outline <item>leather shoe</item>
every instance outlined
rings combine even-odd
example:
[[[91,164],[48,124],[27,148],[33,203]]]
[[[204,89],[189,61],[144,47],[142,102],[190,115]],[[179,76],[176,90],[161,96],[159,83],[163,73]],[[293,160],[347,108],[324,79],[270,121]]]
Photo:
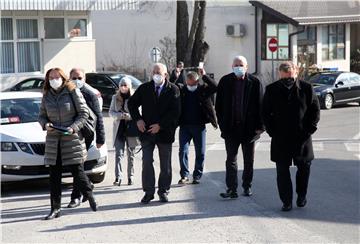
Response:
[[[98,209],[98,205],[94,197],[95,196],[89,196],[88,199],[90,207],[93,211],[97,211]]]
[[[304,197],[298,197],[296,202],[298,207],[305,207],[305,206],[307,203],[307,199]]]
[[[43,219],[46,220],[52,220],[52,219],[60,217],[60,209],[52,209],[50,213]]]
[[[220,193],[220,196],[223,198],[231,198],[233,199],[238,198],[238,193],[236,191],[228,189],[226,192],[227,193]]]
[[[70,202],[67,207],[68,208],[75,208],[79,206],[80,206],[80,200],[77,198],[73,199],[72,198]]]
[[[161,202],[165,203],[169,201],[166,193],[161,193],[160,192],[159,197],[160,202]]]
[[[146,204],[147,204],[152,200],[154,199],[154,195],[147,194],[146,193],[142,199],[141,198],[141,203]]]
[[[252,192],[251,188],[246,188],[245,190],[244,188],[243,195],[244,196],[248,196],[246,197],[252,196],[253,193]]]
[[[291,203],[289,204],[283,204],[283,205],[281,209],[281,210],[285,212],[290,211],[292,208],[292,204]]]

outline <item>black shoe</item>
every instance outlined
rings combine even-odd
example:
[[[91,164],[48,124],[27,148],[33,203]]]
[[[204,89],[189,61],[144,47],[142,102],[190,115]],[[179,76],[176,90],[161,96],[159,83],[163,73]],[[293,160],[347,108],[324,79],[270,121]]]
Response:
[[[282,211],[286,212],[291,210],[292,208],[292,204],[291,203],[289,204],[283,204],[282,209],[281,207],[281,211]]]
[[[251,188],[246,188],[245,190],[244,188],[243,195],[244,196],[248,196],[246,197],[252,196],[253,193],[252,192]]]
[[[223,198],[231,198],[233,199],[238,198],[238,193],[235,191],[229,189],[225,192],[227,193],[220,193],[220,196]]]
[[[182,177],[178,182],[178,184],[188,184],[190,181],[188,177]]]
[[[71,199],[70,203],[68,204],[67,208],[75,208],[79,206],[80,206],[80,199],[78,198],[74,198],[76,199]]]
[[[88,202],[88,198],[85,196],[83,196],[82,199],[82,203],[86,202],[87,200]]]
[[[114,186],[120,186],[121,184],[121,180],[120,180],[116,178],[114,182],[113,183]]]
[[[142,199],[141,198],[141,203],[146,204],[147,204],[152,200],[154,199],[154,195],[147,194],[146,193]]]
[[[93,210],[91,211],[97,211],[98,209],[98,205],[94,197],[94,195],[93,197],[92,195],[88,197],[89,204],[91,209]]]
[[[200,184],[200,180],[198,179],[193,179],[192,185],[193,184]]]
[[[59,218],[60,216],[60,209],[52,209],[50,213],[43,219],[46,220],[50,220],[55,218]]]
[[[132,179],[128,179],[128,185],[134,185],[134,183]]]
[[[161,202],[165,203],[169,201],[166,193],[161,193],[160,192],[159,197],[160,202]]]
[[[307,205],[307,201],[306,197],[298,197],[296,202],[298,207],[305,207],[306,203]]]

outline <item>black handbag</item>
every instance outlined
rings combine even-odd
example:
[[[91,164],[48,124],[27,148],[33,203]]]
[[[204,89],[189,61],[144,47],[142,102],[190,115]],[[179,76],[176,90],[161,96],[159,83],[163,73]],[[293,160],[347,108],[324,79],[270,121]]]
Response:
[[[93,141],[95,136],[95,132],[97,117],[93,111],[87,106],[89,112],[89,116],[84,125],[80,130],[81,133],[87,142],[91,142]],[[78,115],[78,113],[79,113],[76,108],[76,106],[73,98],[71,94],[72,103]]]

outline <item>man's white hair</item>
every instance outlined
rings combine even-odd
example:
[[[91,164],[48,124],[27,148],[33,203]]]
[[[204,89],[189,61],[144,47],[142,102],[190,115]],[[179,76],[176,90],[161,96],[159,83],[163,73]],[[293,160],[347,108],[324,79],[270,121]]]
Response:
[[[155,67],[159,67],[163,72],[164,70],[165,75],[167,72],[167,68],[165,64],[161,63],[155,63],[153,66],[153,70]]]
[[[247,59],[243,56],[242,56],[238,55],[240,56],[235,56],[233,60],[233,64],[234,63],[237,61],[240,61],[244,64],[242,65],[247,65],[248,64]]]

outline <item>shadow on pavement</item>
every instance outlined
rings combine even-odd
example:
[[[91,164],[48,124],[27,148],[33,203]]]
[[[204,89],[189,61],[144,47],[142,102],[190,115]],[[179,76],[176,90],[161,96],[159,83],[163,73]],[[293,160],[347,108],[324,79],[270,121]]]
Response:
[[[355,160],[318,159],[313,161],[308,192],[308,205],[304,208],[298,208],[294,205],[293,212],[280,212],[281,203],[279,199],[276,184],[276,172],[274,167],[254,170],[253,197],[245,197],[241,196],[235,200],[221,200],[218,194],[223,190],[219,186],[225,187],[224,183],[225,172],[214,172],[206,173],[200,185],[186,185],[192,196],[188,199],[172,200],[167,204],[186,203],[192,204],[192,213],[139,218],[135,219],[127,219],[68,225],[60,228],[46,230],[43,232],[52,232],[119,225],[145,224],[150,223],[201,219],[210,218],[219,218],[229,216],[238,216],[299,219],[334,223],[359,224],[359,162]],[[34,208],[8,209],[2,212],[3,224],[25,221],[30,219],[18,220],[11,220],[12,218],[29,217],[32,221],[34,216],[44,215],[48,214],[49,206],[44,209],[43,205]],[[100,206],[99,211],[104,211],[159,206],[163,204],[154,201],[147,205],[142,205],[138,202],[121,204],[115,204]],[[86,202],[83,208],[69,209],[63,211],[65,215],[90,211]],[[115,190],[111,187],[105,187],[96,195],[117,193],[122,190]],[[292,168],[292,178],[294,182],[296,168]],[[136,191],[141,189],[125,189],[131,191]],[[241,179],[241,171],[239,171],[238,179]],[[296,193],[294,193],[294,203],[296,199]]]

